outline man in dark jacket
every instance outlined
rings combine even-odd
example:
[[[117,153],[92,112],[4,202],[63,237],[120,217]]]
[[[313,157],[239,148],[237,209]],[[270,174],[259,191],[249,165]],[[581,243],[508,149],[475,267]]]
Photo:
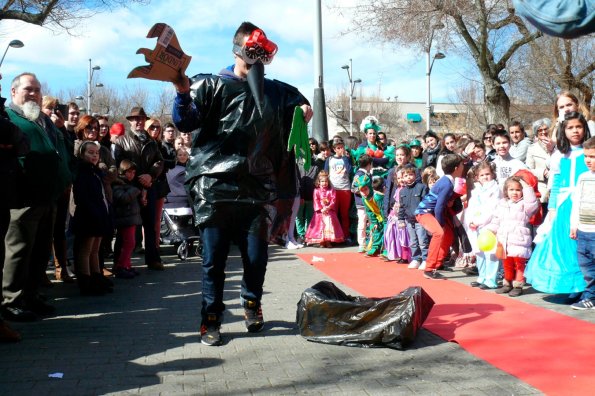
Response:
[[[267,213],[277,196],[297,196],[294,154],[287,151],[288,139],[295,107],[301,105],[306,123],[312,117],[312,110],[298,90],[279,81],[264,79],[264,64],[270,63],[277,49],[276,45],[267,39],[265,33],[249,22],[243,22],[237,30],[233,40],[234,65],[222,70],[219,75],[199,75],[190,80],[183,75],[174,85],[178,93],[174,101],[173,119],[180,131],[195,131],[192,141],[192,157],[187,168],[187,179],[203,244],[203,295],[201,315],[201,343],[208,345],[221,345],[220,327],[225,306],[223,302],[224,271],[231,241],[237,241],[244,265],[241,295],[248,332],[259,332],[265,324],[260,306],[268,257],[268,245],[271,215]]]
[[[136,164],[137,168],[136,182],[139,187],[146,189],[147,205],[142,207],[141,213],[145,242],[145,260],[148,268],[154,270],[164,270],[163,264],[162,264],[155,232],[156,210],[156,190],[153,183],[161,174],[164,168],[163,159],[157,142],[151,138],[143,128],[147,117],[143,107],[134,107],[126,118],[130,123],[130,129],[122,136],[118,137],[114,149],[114,156],[118,167],[124,158]]]
[[[0,184],[3,188],[3,192],[0,196],[0,286],[2,283],[2,269],[4,264],[5,252],[4,240],[10,223],[10,209],[19,207],[22,203],[20,195],[19,182],[22,176],[22,168],[19,161],[19,157],[25,156],[29,150],[29,141],[26,136],[9,119],[5,109],[5,98],[0,97]],[[21,340],[20,334],[11,328],[2,319],[0,314],[0,341],[5,342],[13,342]]]
[[[68,166],[69,159],[63,135],[54,125],[50,118],[41,111],[41,84],[33,73],[24,73],[15,77],[11,86],[11,96],[12,102],[7,110],[10,119],[30,140],[30,151],[19,159],[25,171],[21,186],[22,198],[22,206],[11,210],[11,217],[7,234],[5,238],[6,254],[4,263],[2,291],[3,296],[2,311],[5,318],[17,321],[33,321],[40,315],[52,314],[56,309],[40,299],[37,292],[50,256],[54,221],[57,200],[71,183],[71,173]]]

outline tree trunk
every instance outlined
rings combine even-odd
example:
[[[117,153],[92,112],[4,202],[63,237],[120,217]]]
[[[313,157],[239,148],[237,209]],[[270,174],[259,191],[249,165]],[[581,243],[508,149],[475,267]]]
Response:
[[[496,124],[500,123],[506,126],[508,125],[509,121],[510,100],[506,92],[499,81],[495,80],[489,76],[483,75],[484,89],[484,94],[486,109],[487,124]]]

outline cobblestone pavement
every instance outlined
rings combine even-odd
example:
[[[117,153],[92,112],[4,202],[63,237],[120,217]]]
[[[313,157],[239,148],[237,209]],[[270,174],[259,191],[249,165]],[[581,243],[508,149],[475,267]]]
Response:
[[[203,346],[198,335],[200,294],[200,260],[194,256],[185,262],[178,261],[170,247],[164,247],[166,270],[162,272],[148,272],[135,261],[142,274],[133,280],[115,279],[115,293],[101,297],[80,297],[75,285],[57,283],[45,291],[59,311],[56,316],[32,323],[12,323],[23,335],[23,342],[16,344],[0,344],[0,395],[97,395],[101,394],[186,395],[291,395],[295,394],[404,395],[523,395],[541,394],[538,390],[474,357],[455,344],[447,342],[423,329],[414,344],[404,352],[384,348],[370,349],[330,346],[309,342],[300,337],[295,326],[296,305],[304,289],[327,277],[286,250],[271,245],[263,308],[266,324],[263,333],[249,334],[245,331],[239,299],[241,276],[241,261],[236,250],[232,250],[228,264],[225,299],[227,308],[222,329],[225,344],[220,347]],[[541,294],[530,294],[520,297],[529,302],[590,320],[584,313],[569,312],[568,307],[545,302]],[[455,272],[446,274],[454,280],[467,283],[474,279]],[[47,377],[54,373],[63,373],[63,379]],[[317,249],[308,248],[300,251],[315,254]],[[352,290],[340,285],[347,293],[355,294]]]

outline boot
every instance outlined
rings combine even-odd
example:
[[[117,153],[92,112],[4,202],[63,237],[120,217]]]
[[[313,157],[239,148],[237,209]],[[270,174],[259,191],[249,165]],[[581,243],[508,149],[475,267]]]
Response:
[[[92,273],[91,276],[91,283],[92,285],[105,293],[112,293],[113,291],[113,282],[105,277],[100,273]]]
[[[77,281],[80,291],[81,295],[86,296],[101,296],[105,294],[102,288],[97,287],[97,285],[91,281],[91,276],[82,274],[77,274]]]
[[[509,296],[512,297],[517,297],[522,295],[523,291],[522,286],[523,288],[524,282],[514,281],[512,283],[513,285],[513,289],[509,292]]]
[[[18,332],[13,329],[4,321],[0,320],[0,342],[17,342],[21,340],[21,336]]]
[[[503,286],[499,288],[495,291],[498,294],[504,294],[508,293],[513,289],[512,284],[512,282],[505,280],[503,280]]]

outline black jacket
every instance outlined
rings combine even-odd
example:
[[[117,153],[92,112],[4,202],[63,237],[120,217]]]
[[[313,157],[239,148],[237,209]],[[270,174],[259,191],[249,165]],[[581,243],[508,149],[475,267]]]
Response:
[[[199,75],[192,78],[191,95],[178,95],[174,104],[173,119],[180,131],[193,131],[192,156],[187,166],[187,182],[194,207],[197,224],[209,223],[215,225],[226,224],[228,219],[218,215],[216,209],[228,205],[263,205],[271,203],[279,197],[295,197],[298,192],[297,169],[293,150],[288,152],[287,148],[295,107],[309,102],[296,88],[275,80],[264,79],[263,115],[259,113],[247,81],[240,79],[229,69],[224,69],[219,76],[209,75]]]
[[[410,185],[405,186],[400,190],[399,199],[400,206],[398,216],[398,220],[405,220],[412,223],[416,223],[415,215],[414,213],[422,199],[429,191],[428,187],[419,181],[416,180]]]
[[[73,196],[76,207],[72,222],[72,228],[75,235],[84,237],[99,236],[105,235],[112,231],[112,223],[109,205],[106,200],[101,171],[96,167],[87,162],[81,160],[78,167],[76,178],[73,184]]]
[[[2,186],[2,192],[0,195],[0,208],[4,209],[21,207],[23,203],[22,200],[19,182],[22,178],[23,170],[18,158],[26,155],[29,150],[29,141],[27,136],[21,132],[19,128],[10,121],[4,107],[5,98],[0,98],[0,186]]]
[[[163,171],[164,166],[161,152],[157,142],[150,138],[146,132],[143,132],[140,137],[131,131],[127,131],[126,133],[118,138],[115,144],[114,155],[117,167],[124,158],[135,163],[137,168],[137,175],[147,174],[151,175],[153,179],[157,179]]]

